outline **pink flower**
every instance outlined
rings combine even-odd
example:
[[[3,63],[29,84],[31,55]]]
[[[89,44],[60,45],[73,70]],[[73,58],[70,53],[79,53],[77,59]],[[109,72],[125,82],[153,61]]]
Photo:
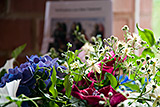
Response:
[[[109,98],[110,104],[113,107],[120,103],[121,102],[125,100],[126,100],[126,96],[125,98],[121,93],[116,92],[111,86],[111,85],[104,87],[101,89],[97,91],[94,87],[94,81],[88,88],[81,90],[80,91],[76,85],[73,85],[72,88],[72,93],[71,91],[72,96],[77,98],[79,99],[86,100],[88,104],[93,106],[94,107],[102,107],[105,105],[101,105],[100,106],[99,101],[106,101],[104,100]],[[100,94],[104,94],[105,98],[105,99],[101,97],[100,98]],[[109,97],[109,92],[112,92],[113,94],[113,95]]]

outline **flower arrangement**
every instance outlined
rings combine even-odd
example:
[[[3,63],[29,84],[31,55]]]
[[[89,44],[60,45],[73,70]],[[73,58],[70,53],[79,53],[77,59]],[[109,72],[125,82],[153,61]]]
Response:
[[[81,41],[85,41],[85,45],[81,49],[73,51],[69,51],[73,44],[68,43],[67,45],[68,47],[66,52],[61,53],[62,56],[56,57],[54,50],[51,50],[50,54],[42,56],[33,55],[29,57],[27,55],[27,61],[19,66],[14,67],[14,69],[11,65],[9,70],[7,64],[1,69],[0,74],[0,106],[7,106],[11,107],[15,106],[30,107],[34,106],[47,107],[68,107],[72,106],[89,107],[138,107],[151,107],[149,106],[155,107],[160,104],[160,69],[158,57],[159,51],[159,46],[160,40],[156,41],[153,34],[150,30],[146,29],[142,29],[137,26],[138,32],[139,30],[139,35],[129,32],[129,28],[125,25],[122,29],[124,32],[124,40],[119,40],[114,35],[107,39],[101,39],[100,35],[91,38],[92,42],[93,43],[87,42],[81,33],[75,31],[75,33],[81,37]],[[24,47],[18,47],[18,51],[14,51],[14,53],[18,52],[18,55]],[[137,50],[141,50],[143,52],[138,55],[135,54]],[[13,54],[13,56],[17,57],[17,54]],[[9,62],[13,63],[13,59]]]

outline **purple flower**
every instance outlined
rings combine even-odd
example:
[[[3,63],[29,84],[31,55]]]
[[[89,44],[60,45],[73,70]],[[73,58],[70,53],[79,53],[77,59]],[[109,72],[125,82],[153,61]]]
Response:
[[[13,69],[9,69],[9,72],[4,75],[1,79],[0,87],[4,87],[6,84],[6,82],[10,82],[14,80],[21,79],[21,80],[17,93],[17,95],[24,94],[27,96],[29,96],[31,93],[30,88],[34,89],[36,81],[36,77],[35,79],[34,76],[35,74],[41,76],[44,81],[46,84],[46,86],[49,86],[50,81],[50,77],[51,77],[53,71],[53,67],[55,67],[57,74],[57,78],[63,78],[64,74],[57,70],[59,69],[56,68],[61,67],[62,69],[66,69],[66,67],[62,66],[59,65],[57,61],[59,59],[57,58],[53,59],[50,57],[49,56],[39,57],[37,55],[33,55],[29,58],[27,55],[28,62],[21,64],[19,68],[17,67],[16,67]],[[44,73],[45,71],[45,78],[43,78]],[[24,90],[25,88],[25,92]]]

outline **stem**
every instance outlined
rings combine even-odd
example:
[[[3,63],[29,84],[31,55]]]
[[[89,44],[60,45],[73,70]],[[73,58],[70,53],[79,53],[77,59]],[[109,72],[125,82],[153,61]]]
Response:
[[[103,64],[105,63],[101,63],[101,71],[99,81],[100,83],[102,75]]]

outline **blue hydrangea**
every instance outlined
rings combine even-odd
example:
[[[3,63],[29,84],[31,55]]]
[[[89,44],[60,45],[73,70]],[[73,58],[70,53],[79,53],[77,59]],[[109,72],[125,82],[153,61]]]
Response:
[[[32,55],[30,58],[27,56],[28,61],[20,65],[20,67],[17,67],[17,66],[13,69],[9,69],[9,72],[4,75],[1,79],[0,87],[4,87],[6,83],[6,82],[10,82],[14,80],[21,79],[21,80],[18,91],[17,92],[17,96],[21,94],[25,94],[26,96],[30,95],[30,91],[29,88],[33,88],[36,86],[34,86],[36,82],[36,79],[34,77],[35,72],[43,73],[45,70],[45,74],[49,77],[48,78],[47,80],[44,80],[46,84],[47,87],[50,81],[50,78],[52,74],[53,70],[53,67],[55,67],[57,74],[57,78],[62,78],[64,74],[60,72],[59,72],[57,68],[60,67],[63,69],[67,69],[66,67],[59,65],[57,61],[59,59],[57,58],[53,59],[50,57],[49,56],[39,57],[36,55]],[[50,69],[51,70],[49,74],[49,71],[47,69]],[[22,90],[25,89],[25,91]],[[46,69],[44,68],[48,68]]]

